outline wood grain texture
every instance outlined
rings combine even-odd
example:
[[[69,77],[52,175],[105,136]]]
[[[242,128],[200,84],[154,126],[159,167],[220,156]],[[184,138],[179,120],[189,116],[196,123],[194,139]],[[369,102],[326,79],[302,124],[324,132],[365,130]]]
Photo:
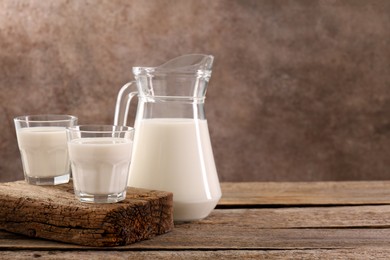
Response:
[[[273,183],[222,183],[223,197],[220,203],[223,207],[215,210],[204,220],[186,223],[177,223],[172,231],[149,240],[118,247],[104,247],[96,248],[32,238],[0,230],[0,249],[4,258],[19,259],[42,257],[46,259],[70,258],[79,259],[89,258],[98,259],[208,259],[212,258],[253,259],[387,259],[390,254],[390,206],[386,202],[388,182],[353,182],[331,183],[324,183]],[[223,200],[231,196],[231,206]],[[338,193],[341,199],[336,199]],[[234,200],[234,193],[238,199]],[[294,195],[298,199],[291,199]]]
[[[298,250],[294,249],[290,250],[227,250],[205,251],[197,251],[193,250],[183,251],[124,251],[119,252],[89,251],[25,251],[19,252],[16,256],[14,251],[5,251],[1,252],[2,258],[15,260],[22,259],[68,259],[92,259],[96,260],[117,259],[137,259],[141,260],[158,259],[170,259],[168,260],[183,259],[238,259],[242,260],[249,259],[328,259],[332,260],[341,259],[369,260],[370,259],[387,259],[390,254],[390,249],[386,248],[377,248],[373,249],[361,248],[356,250],[340,249],[321,249],[315,250],[311,249],[307,249]]]
[[[230,226],[222,227],[196,230],[197,226],[191,227],[194,231],[188,231],[188,227],[176,227],[172,232],[133,244],[119,247],[98,247],[99,251],[118,251],[122,252],[129,251],[186,251],[191,250],[195,251],[250,250],[301,250],[338,249],[353,250],[361,248],[373,249],[378,248],[387,248],[390,243],[390,229],[384,229],[355,228],[341,229],[301,229],[297,228],[293,229],[236,229],[228,230]],[[75,251],[88,251],[95,250],[97,247],[89,247],[38,239],[31,239],[3,231],[0,231],[0,251],[14,250],[13,251],[37,250],[50,251],[54,250]]]
[[[216,210],[207,218],[201,221],[177,224],[172,232],[139,243],[112,249],[119,250],[200,250],[227,250],[232,248],[241,249],[297,249],[310,248],[314,249],[335,248],[357,248],[363,246],[385,246],[390,244],[390,206],[370,206],[362,207],[292,208],[266,209],[230,209]],[[1,231],[0,236],[0,249],[57,249],[76,249],[85,250],[91,248],[40,240],[33,240]]]
[[[126,199],[120,203],[110,204],[91,204],[79,202],[74,196],[72,184],[53,186],[36,186],[30,185],[23,181],[4,183],[0,184],[0,228],[9,231],[29,236],[88,246],[112,246],[125,245],[156,236],[170,231],[173,227],[173,216],[172,193],[140,189],[128,188]]]
[[[221,183],[221,187],[223,195],[218,205],[223,207],[248,206],[252,205],[263,206],[283,206],[306,205],[367,205],[390,204],[390,181],[349,181],[347,182],[241,182],[235,183],[231,182]]]

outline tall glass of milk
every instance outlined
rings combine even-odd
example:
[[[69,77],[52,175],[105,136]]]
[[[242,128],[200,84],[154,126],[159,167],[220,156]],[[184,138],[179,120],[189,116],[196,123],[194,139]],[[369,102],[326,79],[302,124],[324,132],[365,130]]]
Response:
[[[189,221],[202,219],[208,216],[215,207],[221,196],[221,192],[211,144],[209,132],[204,107],[206,90],[211,74],[213,55],[192,54],[179,57],[169,61],[158,67],[133,67],[133,73],[136,80],[123,86],[119,92],[116,106],[114,124],[123,125],[127,124],[128,111],[132,97],[138,96],[138,106],[135,121],[135,134],[132,163],[130,167],[128,186],[169,191],[173,193],[174,221]]]
[[[15,125],[18,144],[20,152],[25,179],[28,183],[38,185],[55,185],[69,182],[70,174],[70,167],[67,148],[67,143],[66,128],[77,124],[77,117],[69,115],[29,115],[27,116],[21,116],[14,118]]]
[[[68,148],[72,171],[74,190],[76,196],[81,202],[100,203],[113,203],[121,201],[126,198],[126,192],[129,168],[131,159],[134,129],[130,127],[123,126],[103,125],[82,125],[67,128],[68,138]]]

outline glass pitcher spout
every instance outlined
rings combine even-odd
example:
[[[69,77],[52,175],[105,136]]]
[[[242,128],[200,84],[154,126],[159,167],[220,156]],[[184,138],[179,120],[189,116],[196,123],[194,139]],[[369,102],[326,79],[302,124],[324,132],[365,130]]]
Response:
[[[187,55],[183,55],[179,57],[172,59],[157,67],[134,67],[133,70],[134,75],[157,74],[180,73],[193,73],[194,75],[198,74],[211,73],[211,70],[214,58],[212,55],[196,54],[189,54]]]
[[[137,82],[138,90],[138,94],[142,97],[148,96],[151,97],[182,97],[203,98],[205,95],[208,82],[211,76],[213,62],[214,58],[212,55],[196,54],[188,54],[173,59],[157,67],[133,67],[133,73]]]
[[[180,72],[187,73],[203,71],[211,70],[214,58],[212,55],[196,54],[189,54],[187,55],[183,55],[179,57],[170,60],[170,61],[166,62],[158,67],[156,67],[156,71],[167,72]]]

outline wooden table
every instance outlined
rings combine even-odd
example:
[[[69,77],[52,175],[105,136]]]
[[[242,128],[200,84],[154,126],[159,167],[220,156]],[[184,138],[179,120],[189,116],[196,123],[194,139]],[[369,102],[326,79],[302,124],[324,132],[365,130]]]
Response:
[[[231,258],[244,259],[281,258],[362,259],[371,259],[390,258],[390,181],[362,181],[356,182],[275,183],[260,182],[246,183],[221,183],[223,197],[217,207],[208,218],[198,222],[177,224],[172,232],[128,246],[108,248],[93,248],[29,238],[0,230],[0,259],[31,259],[35,258],[46,259],[70,258],[75,259],[172,259]]]

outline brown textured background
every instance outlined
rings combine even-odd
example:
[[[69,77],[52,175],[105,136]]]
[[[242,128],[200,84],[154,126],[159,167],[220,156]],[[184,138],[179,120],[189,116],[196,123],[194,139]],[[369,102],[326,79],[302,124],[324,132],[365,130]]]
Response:
[[[22,172],[12,119],[16,115],[44,113],[62,113],[78,115],[81,123],[112,123],[115,99],[119,88],[132,78],[131,67],[135,65],[156,66],[171,58],[188,53],[206,53],[215,55],[214,70],[207,95],[206,110],[220,181],[289,181],[379,179],[390,179],[390,1],[386,0],[306,0],[289,1],[279,0],[188,0],[180,1],[158,0],[117,0],[113,1],[83,0],[0,0],[0,181],[22,179]]]

